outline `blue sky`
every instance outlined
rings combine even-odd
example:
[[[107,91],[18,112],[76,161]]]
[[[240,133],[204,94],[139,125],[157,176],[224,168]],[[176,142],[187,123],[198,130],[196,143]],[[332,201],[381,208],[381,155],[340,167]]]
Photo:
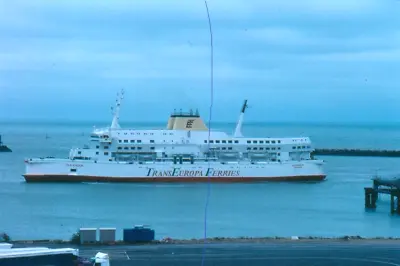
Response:
[[[110,120],[110,107],[118,90],[125,87],[126,93],[121,119],[129,121],[164,121],[174,108],[199,108],[203,116],[207,116],[210,102],[210,52],[207,16],[203,0],[67,0],[0,1],[0,119]],[[244,98],[249,100],[248,121],[366,122],[371,121],[389,122],[400,120],[400,0],[279,0],[208,0],[214,32],[214,119],[220,121],[235,121]]]

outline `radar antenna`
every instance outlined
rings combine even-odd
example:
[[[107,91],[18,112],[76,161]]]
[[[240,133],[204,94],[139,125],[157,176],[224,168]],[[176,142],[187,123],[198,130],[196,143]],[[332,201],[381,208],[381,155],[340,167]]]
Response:
[[[124,98],[124,90],[122,89],[120,93],[117,94],[117,97],[115,107],[111,107],[113,118],[111,126],[111,129],[118,129],[120,128],[119,121],[120,108],[122,103],[122,101]]]

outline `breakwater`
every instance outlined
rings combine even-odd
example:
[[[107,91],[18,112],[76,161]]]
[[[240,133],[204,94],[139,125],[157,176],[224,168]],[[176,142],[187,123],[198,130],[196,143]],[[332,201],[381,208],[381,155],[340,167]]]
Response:
[[[0,152],[11,152],[12,150],[10,148],[3,144],[2,139],[0,134]]]
[[[285,241],[302,240],[325,241],[338,241],[349,240],[372,241],[400,241],[400,238],[396,237],[362,237],[357,235],[357,236],[322,237],[312,236],[280,237],[276,236],[268,237],[216,237],[204,239],[176,239],[168,237],[160,240],[154,240],[147,242],[130,243],[120,240],[110,243],[106,243],[96,242],[88,244],[83,244],[84,245],[98,246],[117,245],[147,245],[170,244],[191,244],[214,243],[264,243],[272,241]],[[81,244],[70,240],[23,240],[9,241],[9,243],[16,245],[44,245],[53,247],[59,245],[81,245]]]
[[[312,155],[317,155],[338,156],[355,156],[374,157],[400,157],[400,150],[382,150],[360,149],[328,149],[322,148],[324,149],[316,149],[312,153]]]

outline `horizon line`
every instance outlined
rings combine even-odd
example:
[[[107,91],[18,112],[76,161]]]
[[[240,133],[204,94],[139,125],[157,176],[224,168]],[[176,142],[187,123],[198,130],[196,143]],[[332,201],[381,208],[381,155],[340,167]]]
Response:
[[[273,124],[277,125],[282,124],[290,124],[294,125],[298,124],[313,125],[358,125],[394,125],[398,124],[400,127],[400,121],[310,121],[288,120],[246,120],[243,124]],[[49,119],[38,118],[32,119],[20,119],[22,118],[14,119],[8,119],[0,118],[0,124],[16,124],[27,123],[31,124],[36,123],[61,124],[66,124],[70,123],[75,124],[98,124],[98,125],[102,124],[106,125],[111,123],[111,121],[93,119],[93,120],[86,119],[82,120],[76,119],[63,119],[59,118]],[[160,121],[152,120],[145,121],[135,120],[137,121],[131,120],[123,121],[119,120],[121,125],[126,124],[165,124],[168,122],[159,120]],[[236,124],[238,121],[214,121],[210,124]]]

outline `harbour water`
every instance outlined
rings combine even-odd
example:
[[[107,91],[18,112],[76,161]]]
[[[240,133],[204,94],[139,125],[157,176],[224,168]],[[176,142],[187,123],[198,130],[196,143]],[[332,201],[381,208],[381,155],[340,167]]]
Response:
[[[24,169],[23,158],[46,156],[66,157],[71,147],[85,144],[94,123],[50,123],[2,122],[0,128],[4,142],[12,149],[13,153],[0,153],[0,231],[6,232],[14,239],[68,239],[80,227],[116,227],[120,229],[139,224],[149,224],[156,232],[156,238],[201,238],[204,233],[204,211],[208,184],[26,184],[22,176]],[[389,215],[389,198],[380,198],[376,212],[366,212],[364,208],[364,187],[370,185],[373,175],[391,176],[400,173],[399,158],[325,157],[326,163],[327,180],[319,183],[268,183],[246,184],[211,184],[208,213],[207,235],[211,237],[264,236],[340,236],[347,235],[400,237],[400,217]],[[245,135],[262,136],[310,136],[318,148],[330,148],[400,149],[400,125],[340,125],[306,124],[246,124],[243,131]],[[164,124],[121,124],[138,128],[162,128]],[[230,132],[234,126],[230,124],[215,123],[213,127]]]

